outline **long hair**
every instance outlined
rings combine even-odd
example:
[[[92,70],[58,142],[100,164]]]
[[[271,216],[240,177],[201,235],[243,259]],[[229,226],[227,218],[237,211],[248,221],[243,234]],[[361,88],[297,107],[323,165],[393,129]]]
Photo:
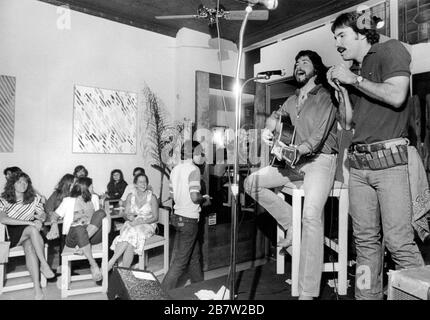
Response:
[[[91,193],[89,189],[89,188],[92,184],[92,179],[87,177],[81,177],[79,178],[78,178],[73,187],[71,191],[70,196],[74,198],[81,196],[84,201],[85,202],[89,202],[91,199]]]
[[[336,18],[331,27],[331,31],[334,33],[337,28],[351,27],[354,32],[364,35],[369,43],[372,45],[379,42],[380,36],[375,29],[370,28],[370,29],[358,25],[358,20],[362,14],[355,12],[348,12],[340,15]]]
[[[299,58],[304,57],[308,57],[311,61],[313,65],[315,72],[316,75],[315,84],[320,84],[327,85],[327,81],[326,74],[328,69],[324,64],[321,57],[315,51],[309,50],[302,50],[296,55],[295,60],[297,62]],[[294,72],[296,68],[296,66],[295,65],[294,68]]]
[[[32,182],[30,178],[25,172],[19,172],[12,175],[10,179],[7,180],[3,193],[2,192],[1,197],[10,203],[15,203],[17,202],[15,190],[15,183],[22,178],[26,179],[28,185],[26,191],[24,192],[23,203],[28,204],[33,202],[36,194],[32,186]]]
[[[74,180],[74,175],[70,174],[65,174],[60,180],[57,185],[55,189],[56,192],[60,195],[60,199],[62,199],[69,196],[70,194],[71,188],[73,184]]]
[[[124,181],[123,172],[119,169],[114,169],[113,171],[112,169],[110,176],[110,180],[109,184],[112,184],[112,186],[115,182],[114,178],[113,180],[113,176],[115,173],[119,173],[120,175],[120,179],[117,181],[120,182]]]
[[[77,173],[82,170],[83,170],[86,178],[88,175],[88,171],[83,165],[79,165],[75,167],[73,174],[76,178],[77,177]]]

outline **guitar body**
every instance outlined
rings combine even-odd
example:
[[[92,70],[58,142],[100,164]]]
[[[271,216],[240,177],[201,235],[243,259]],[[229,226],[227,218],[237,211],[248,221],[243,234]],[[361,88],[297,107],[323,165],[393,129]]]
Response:
[[[288,166],[294,168],[296,163],[298,160],[298,155],[297,150],[293,144],[295,135],[294,128],[289,117],[281,117],[280,121],[276,127],[274,134],[273,142],[274,142],[271,152],[270,152],[273,156],[271,163],[272,163],[272,166],[280,167],[284,167]]]

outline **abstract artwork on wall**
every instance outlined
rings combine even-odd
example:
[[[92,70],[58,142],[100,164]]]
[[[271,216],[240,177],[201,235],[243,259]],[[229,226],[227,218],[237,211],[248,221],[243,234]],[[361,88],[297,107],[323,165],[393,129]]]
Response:
[[[129,92],[88,87],[76,85],[74,89],[74,114],[73,137],[73,152],[78,153],[132,154],[136,154],[137,136],[136,130],[137,124],[137,94]]]
[[[16,78],[11,76],[0,75],[0,152],[13,152],[14,142],[14,136],[15,96]]]

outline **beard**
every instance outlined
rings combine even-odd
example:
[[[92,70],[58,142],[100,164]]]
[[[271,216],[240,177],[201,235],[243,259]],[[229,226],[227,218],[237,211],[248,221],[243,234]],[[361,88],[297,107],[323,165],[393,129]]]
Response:
[[[310,72],[312,73],[308,73],[297,75],[295,72],[295,78],[299,88],[300,88],[307,84],[311,78],[315,76],[315,71]]]

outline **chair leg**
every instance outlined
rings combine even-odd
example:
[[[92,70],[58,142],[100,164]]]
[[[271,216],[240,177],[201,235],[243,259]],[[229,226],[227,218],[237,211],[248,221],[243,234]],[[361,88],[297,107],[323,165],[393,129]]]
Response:
[[[338,258],[339,267],[338,274],[338,291],[340,295],[347,295],[347,268],[348,260],[347,262],[348,240],[348,190],[342,190],[339,199],[339,224],[338,249],[339,247]]]
[[[279,274],[284,274],[285,272],[285,258],[284,256],[280,254],[280,252],[282,249],[282,247],[277,247],[276,250],[276,273]],[[277,227],[277,241],[279,241],[281,239],[285,238],[285,233],[279,225]]]
[[[70,281],[71,272],[69,263],[71,263],[68,260],[63,258],[62,261],[62,265],[61,284],[61,296],[62,298],[66,298],[68,296],[68,292]]]
[[[142,255],[139,255],[139,257],[138,266],[140,270],[145,270],[145,260],[146,260],[145,256],[146,252],[144,251]]]
[[[103,292],[107,292],[108,286],[108,259],[107,254],[102,260],[102,275],[103,273],[102,288]]]
[[[0,264],[0,296],[3,292],[4,285],[5,271],[5,264]]]
[[[164,275],[166,275],[168,271],[169,267],[169,247],[167,243],[164,246],[164,255],[163,260],[164,258],[164,264],[163,269]]]
[[[293,234],[292,245],[292,266],[291,270],[292,290],[292,296],[299,296],[298,289],[299,266],[300,260],[301,234],[302,220],[302,198],[300,194],[294,190],[293,195],[292,221]]]

